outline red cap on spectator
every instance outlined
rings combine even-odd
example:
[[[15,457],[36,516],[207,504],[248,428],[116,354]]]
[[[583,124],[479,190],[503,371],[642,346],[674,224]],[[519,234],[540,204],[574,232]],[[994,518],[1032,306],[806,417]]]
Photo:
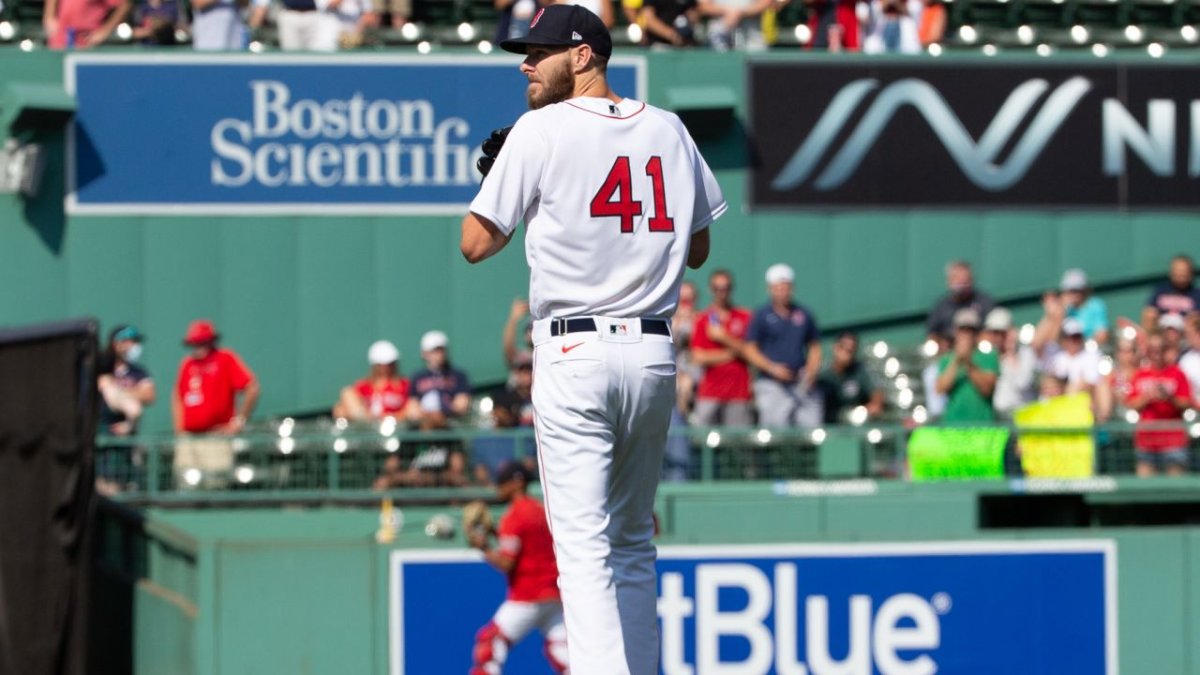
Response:
[[[201,345],[213,342],[219,337],[212,322],[208,320],[199,319],[192,322],[189,326],[184,339],[185,345]]]

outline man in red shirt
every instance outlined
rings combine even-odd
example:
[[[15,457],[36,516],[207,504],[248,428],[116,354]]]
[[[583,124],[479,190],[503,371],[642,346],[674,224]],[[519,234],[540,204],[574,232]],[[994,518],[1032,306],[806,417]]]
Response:
[[[746,309],[732,305],[733,278],[730,272],[719,269],[710,274],[709,287],[713,297],[712,305],[696,318],[691,345],[693,362],[705,369],[698,386],[695,414],[697,424],[703,426],[733,425],[746,426],[752,424],[751,383],[749,366],[740,353],[751,319],[751,313]]]
[[[371,345],[368,351],[369,375],[353,384],[342,389],[339,400],[334,406],[332,413],[335,418],[345,418],[355,421],[371,421],[389,417],[404,419],[411,417],[412,410],[409,381],[398,373],[400,352],[391,341],[379,340]]]
[[[1187,378],[1179,368],[1166,360],[1164,342],[1161,336],[1153,335],[1147,341],[1145,350],[1147,365],[1137,370],[1133,377],[1127,402],[1128,407],[1138,411],[1140,422],[1155,428],[1137,430],[1134,441],[1137,457],[1137,475],[1142,476],[1154,475],[1164,470],[1168,475],[1182,475],[1189,465],[1188,436],[1181,422],[1184,412],[1191,404],[1191,392]],[[1181,421],[1178,425],[1161,428],[1169,421]]]
[[[43,7],[43,24],[49,47],[53,49],[65,49],[70,47],[84,49],[97,46],[105,42],[116,28],[133,10],[133,0],[46,0]]]
[[[175,387],[172,393],[172,413],[175,432],[182,436],[176,447],[174,466],[177,479],[190,488],[198,486],[218,487],[226,483],[233,461],[232,446],[226,438],[191,438],[190,434],[233,435],[241,431],[257,402],[260,391],[255,375],[232,350],[217,348],[219,337],[212,323],[206,320],[196,320],[190,324],[183,343],[192,350],[181,362]],[[238,392],[242,394],[240,407],[235,407]]]
[[[526,494],[528,476],[522,464],[512,462],[501,467],[497,474],[497,495],[510,505],[499,524],[495,549],[490,544],[490,532],[477,531],[467,532],[469,544],[482,552],[486,561],[506,575],[509,589],[506,600],[499,608],[490,622],[477,632],[471,675],[498,675],[502,671],[510,646],[521,641],[536,627],[544,637],[544,652],[554,673],[565,673],[567,668],[567,647],[552,539],[543,505]]]

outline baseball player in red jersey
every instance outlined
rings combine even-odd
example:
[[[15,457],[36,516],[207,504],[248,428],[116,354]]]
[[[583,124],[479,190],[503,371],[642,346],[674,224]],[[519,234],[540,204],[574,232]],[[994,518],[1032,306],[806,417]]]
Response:
[[[501,499],[511,504],[499,522],[496,548],[490,546],[489,533],[481,531],[467,532],[470,545],[480,550],[487,561],[507,576],[509,589],[507,597],[488,624],[477,632],[471,675],[500,675],[510,647],[523,639],[536,627],[544,637],[544,653],[555,673],[567,673],[566,633],[557,579],[558,575],[551,536],[542,504],[526,494],[527,477],[521,464],[511,463],[502,467],[497,476],[497,492]]]
[[[720,188],[678,116],[615,93],[605,79],[613,42],[597,16],[577,5],[554,4],[537,12],[526,37],[501,43],[503,49],[527,55],[520,68],[530,82],[526,93],[532,110],[521,117],[507,134],[492,134],[478,167],[487,175],[462,224],[461,250],[470,263],[479,262],[501,251],[522,219],[526,224],[526,257],[531,270],[529,300],[534,348],[533,399],[543,491],[555,548],[567,630],[571,672],[575,675],[652,675],[659,669],[653,508],[676,388],[675,357],[669,321],[676,308],[685,266],[697,268],[706,260],[709,248],[708,226],[727,209]]]

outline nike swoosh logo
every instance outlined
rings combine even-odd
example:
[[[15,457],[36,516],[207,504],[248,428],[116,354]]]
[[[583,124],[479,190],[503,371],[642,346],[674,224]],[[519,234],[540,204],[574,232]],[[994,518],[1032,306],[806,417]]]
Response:
[[[563,354],[565,354],[586,343],[580,342],[570,346],[563,345],[561,349]]]

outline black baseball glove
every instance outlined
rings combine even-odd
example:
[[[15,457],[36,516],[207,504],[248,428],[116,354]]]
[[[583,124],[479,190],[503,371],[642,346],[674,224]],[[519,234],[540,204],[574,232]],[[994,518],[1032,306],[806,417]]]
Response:
[[[476,165],[479,172],[485,177],[488,175],[512,127],[513,126],[509,126],[492,131],[490,135],[481,145],[483,156],[478,159]]]

